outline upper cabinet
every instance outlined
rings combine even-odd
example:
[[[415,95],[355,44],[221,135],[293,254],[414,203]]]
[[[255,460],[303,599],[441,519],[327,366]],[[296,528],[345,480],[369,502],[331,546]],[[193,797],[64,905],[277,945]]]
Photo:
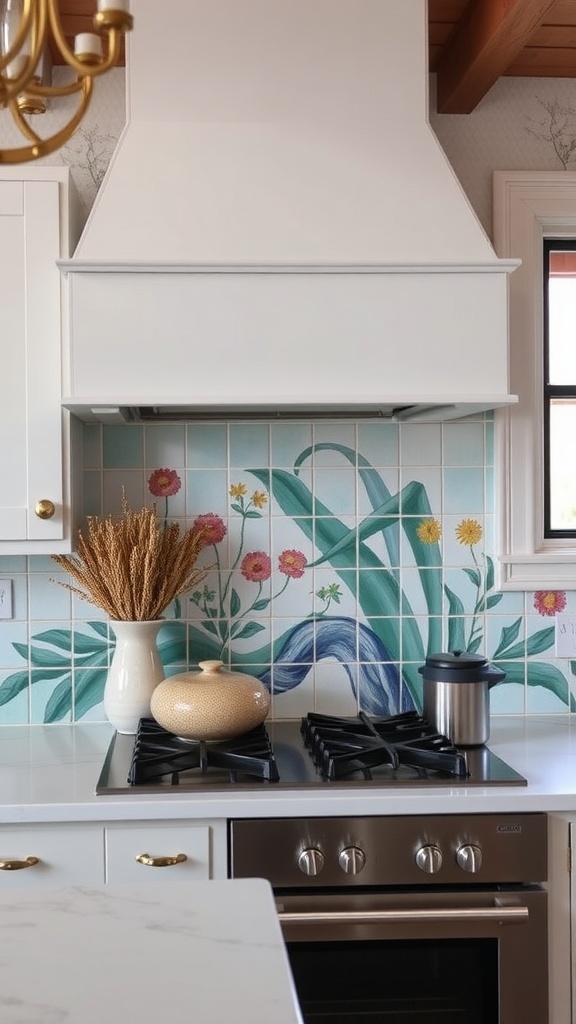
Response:
[[[68,168],[53,167],[38,169],[0,169],[0,335],[2,342],[2,371],[0,381],[0,554],[25,553],[51,553],[70,549],[71,513],[69,482],[70,428],[69,416],[61,411],[61,357],[64,287],[56,260],[68,254],[74,233]]]

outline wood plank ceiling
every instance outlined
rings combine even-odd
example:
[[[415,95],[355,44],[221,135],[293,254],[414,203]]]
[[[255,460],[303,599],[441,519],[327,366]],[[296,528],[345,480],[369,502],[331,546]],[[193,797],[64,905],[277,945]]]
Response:
[[[437,101],[439,113],[469,113],[475,108],[491,87],[502,76],[576,78],[576,0],[428,0],[430,70],[437,74]],[[62,21],[67,36],[72,37],[79,32],[91,31],[93,14],[97,0],[60,0]]]

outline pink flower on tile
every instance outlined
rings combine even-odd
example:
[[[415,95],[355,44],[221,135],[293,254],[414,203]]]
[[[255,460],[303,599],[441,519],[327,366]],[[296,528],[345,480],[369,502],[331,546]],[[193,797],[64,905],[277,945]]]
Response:
[[[269,579],[271,572],[271,560],[269,555],[260,551],[247,553],[241,563],[240,569],[245,579],[255,582],[261,582]]]
[[[292,549],[285,549],[279,556],[279,561],[278,568],[280,572],[291,578],[301,578],[304,574],[304,570],[307,564],[307,559],[301,551]]]
[[[543,591],[536,591],[534,595],[534,606],[541,616],[553,616],[558,612],[563,611],[566,606],[566,595],[564,591],[541,590]]]
[[[157,468],[150,476],[148,482],[149,492],[156,497],[168,497],[177,494],[181,487],[181,480],[177,472],[173,469],[161,468]]]
[[[225,523],[220,516],[212,513],[209,513],[198,516],[194,521],[194,527],[198,530],[202,531],[204,535],[204,540],[206,545],[220,543],[225,537],[227,530]]]

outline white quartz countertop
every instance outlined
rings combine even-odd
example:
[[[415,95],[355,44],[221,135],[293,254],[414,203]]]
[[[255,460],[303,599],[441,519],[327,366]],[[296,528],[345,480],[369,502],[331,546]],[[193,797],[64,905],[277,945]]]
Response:
[[[0,1024],[59,1024],[64,1020],[82,1024],[129,1024],[155,1024],[167,1020],[182,1020],[204,1024],[299,1024],[300,1020],[287,958],[269,884],[259,878],[234,881],[193,882],[176,886],[80,887],[0,893],[0,959],[2,963],[2,984],[0,992]]]
[[[304,789],[283,789],[268,783],[248,791],[235,791],[233,785],[222,792],[175,793],[162,791],[158,796],[132,792],[117,796],[95,795],[95,788],[113,732],[109,725],[7,726],[0,728],[0,822],[110,821],[148,819],[178,819],[360,814],[482,813],[504,811],[576,811],[576,714],[545,716],[496,716],[492,719],[489,747],[528,780],[528,786],[467,787],[463,784],[438,787],[411,787],[376,786],[350,789],[331,783]]]

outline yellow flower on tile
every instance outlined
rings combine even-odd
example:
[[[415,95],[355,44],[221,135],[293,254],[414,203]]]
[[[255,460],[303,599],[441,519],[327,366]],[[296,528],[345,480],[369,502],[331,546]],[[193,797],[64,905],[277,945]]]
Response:
[[[428,545],[438,542],[441,536],[441,524],[434,518],[430,518],[422,521],[417,528],[416,533],[421,542]]]
[[[257,508],[263,508],[267,504],[268,498],[264,492],[254,491],[252,495],[252,501],[253,505]]]
[[[231,497],[236,499],[244,497],[247,493],[247,486],[242,483],[237,484],[232,484],[229,489],[229,493]]]
[[[480,542],[483,536],[483,530],[481,525],[476,519],[463,519],[456,528],[456,536],[459,544],[471,547]]]

